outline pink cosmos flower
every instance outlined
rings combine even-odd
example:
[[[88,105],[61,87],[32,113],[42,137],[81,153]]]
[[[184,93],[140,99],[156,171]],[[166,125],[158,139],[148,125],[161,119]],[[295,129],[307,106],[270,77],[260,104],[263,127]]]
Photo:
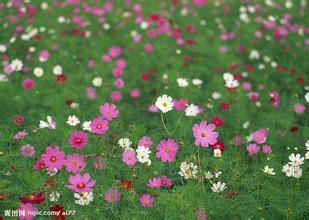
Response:
[[[126,66],[126,61],[124,59],[120,58],[121,59],[117,59],[116,62],[116,67],[122,69],[124,69]]]
[[[148,110],[153,113],[155,113],[159,111],[159,109],[153,104],[149,106]]]
[[[119,68],[117,68],[117,67],[113,69],[113,75],[116,77],[121,77],[123,73],[123,69]]]
[[[258,153],[260,150],[259,146],[256,144],[250,144],[247,146],[247,150],[250,156],[252,156]]]
[[[262,150],[263,153],[266,154],[272,153],[272,148],[268,145],[263,145]]]
[[[70,136],[68,141],[72,148],[82,149],[87,143],[87,134],[85,132],[81,131],[73,131]]]
[[[121,78],[117,78],[114,82],[114,85],[118,88],[120,88],[124,87],[125,83]]]
[[[159,177],[157,178],[149,179],[147,186],[149,186],[151,188],[160,188],[161,186],[161,178]]]
[[[239,146],[243,144],[244,142],[243,138],[239,136],[235,136],[233,139],[232,143],[236,146]]]
[[[144,47],[144,51],[148,53],[152,52],[153,50],[153,46],[150,44],[145,44]]]
[[[40,50],[39,59],[41,62],[46,62],[48,60],[49,56],[49,52],[46,50],[42,50],[41,52]]]
[[[60,170],[62,167],[64,163],[64,161],[65,153],[61,151],[60,150],[58,146],[52,147],[50,146],[46,148],[46,153],[44,154],[42,154],[41,158],[45,165],[48,167],[49,171],[54,171],[55,169]]]
[[[301,103],[296,103],[294,106],[294,112],[297,114],[303,114],[305,110],[305,106]]]
[[[96,99],[96,93],[95,89],[91,87],[87,87],[86,89],[87,93],[87,97],[92,100]]]
[[[253,101],[257,101],[259,97],[259,93],[255,92],[249,92],[248,95],[249,99]]]
[[[31,90],[35,85],[35,84],[34,80],[33,80],[29,78],[30,79],[25,79],[22,84],[23,88],[27,90]]]
[[[164,162],[173,162],[177,153],[179,147],[178,144],[174,142],[174,139],[170,138],[167,140],[162,140],[158,146],[156,147],[157,153],[156,152],[156,157],[161,159]]]
[[[218,134],[219,133],[215,132],[214,131],[216,127],[215,125],[211,123],[207,125],[207,121],[203,121],[199,124],[201,125],[196,124],[192,127],[194,138],[195,136],[195,140],[194,144],[197,146],[208,147],[209,143],[211,145],[213,145],[217,142]]]
[[[95,180],[89,181],[90,179],[90,174],[88,173],[86,173],[82,175],[78,174],[74,176],[75,175],[70,175],[69,180],[69,181],[71,185],[67,185],[68,188],[78,193],[87,192],[91,192],[92,190],[91,186],[92,187],[94,186],[96,181]]]
[[[107,62],[111,61],[111,57],[109,55],[105,54],[106,55],[102,55],[101,59],[103,62]]]
[[[19,213],[20,214],[18,216],[20,220],[32,220],[35,215],[33,214],[36,212],[38,212],[38,209],[30,203],[21,203],[18,209]]]
[[[196,210],[196,215],[197,219],[203,220],[207,220],[207,216],[205,211],[203,210]]]
[[[108,55],[113,58],[115,58],[119,56],[122,52],[122,49],[118,46],[114,46],[110,47],[108,51]]]
[[[261,129],[260,129],[254,132],[249,136],[251,136],[251,140],[256,142],[258,144],[264,143],[266,140],[268,133],[269,132],[265,129],[263,128]]]
[[[137,162],[136,156],[135,155],[135,151],[133,150],[125,150],[123,153],[122,158],[123,162],[128,165],[130,166],[134,166]]]
[[[207,3],[207,0],[192,0],[192,3],[199,6],[203,5]]]
[[[14,140],[18,140],[28,135],[28,132],[26,130],[22,130],[24,131],[21,131],[15,134],[13,138]]]
[[[114,101],[120,101],[122,98],[121,92],[119,91],[114,91],[110,94],[110,98]]]
[[[34,168],[34,170],[44,169],[46,167],[45,164],[42,159],[38,159],[35,163]]]
[[[105,120],[100,117],[93,119],[90,125],[91,129],[91,132],[98,134],[103,134],[109,129],[108,125],[108,121]]]
[[[68,172],[77,173],[81,171],[81,170],[85,168],[86,164],[84,160],[84,156],[79,155],[79,154],[74,153],[71,155],[67,155],[66,160],[64,162],[65,167],[66,165],[66,169]]]
[[[27,145],[22,146],[21,151],[22,155],[26,157],[30,157],[34,155],[35,154],[35,150],[34,147],[29,144],[25,144]]]
[[[179,111],[181,111],[185,109],[186,107],[187,102],[186,100],[181,98],[182,99],[177,100],[173,100],[175,109]]]
[[[139,98],[140,96],[140,90],[138,89],[132,89],[130,93],[130,96],[133,98]]]
[[[119,192],[118,191],[111,188],[104,194],[104,200],[108,203],[115,203],[119,201],[121,197]]]
[[[164,187],[171,187],[173,185],[171,180],[167,177],[165,175],[160,178],[161,180],[161,186]]]
[[[153,205],[154,199],[148,194],[143,194],[140,198],[140,202],[142,206],[142,207],[146,207],[147,206],[151,208]]]
[[[100,107],[100,110],[99,110],[103,118],[108,119],[106,120],[112,121],[113,119],[118,117],[119,111],[117,109],[116,105],[107,103],[106,103]]]
[[[143,146],[147,148],[149,148],[153,143],[153,142],[150,137],[146,136],[143,136],[139,141],[138,146]]]

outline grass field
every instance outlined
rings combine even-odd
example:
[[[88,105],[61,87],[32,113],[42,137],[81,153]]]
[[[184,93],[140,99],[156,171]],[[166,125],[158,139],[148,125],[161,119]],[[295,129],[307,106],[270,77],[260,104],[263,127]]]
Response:
[[[2,0],[0,4],[0,54],[2,66],[0,74],[0,219],[145,219],[308,219],[308,173],[309,145],[308,108],[309,96],[308,73],[309,19],[305,0],[118,0],[111,1],[106,0]]]

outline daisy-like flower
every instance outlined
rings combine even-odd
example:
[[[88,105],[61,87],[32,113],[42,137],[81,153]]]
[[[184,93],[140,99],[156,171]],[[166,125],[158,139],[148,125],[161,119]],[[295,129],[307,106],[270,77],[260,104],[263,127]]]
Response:
[[[193,85],[198,86],[202,85],[203,81],[201,79],[195,78],[196,79],[192,79],[192,81]]]
[[[221,151],[220,149],[214,149],[214,157],[219,158],[222,156]]]
[[[121,197],[119,192],[118,191],[111,188],[104,194],[104,200],[108,203],[117,203],[120,199]]]
[[[185,115],[189,117],[193,117],[197,116],[200,112],[200,110],[198,106],[193,104],[191,104],[187,107],[186,107],[185,111]]]
[[[138,146],[143,146],[147,148],[151,148],[150,147],[153,143],[153,142],[150,137],[146,136],[143,136],[139,141]]]
[[[197,178],[196,175],[198,171],[197,167],[198,166],[192,163],[182,162],[180,166],[180,172],[178,172],[178,174],[186,179],[195,178]]]
[[[85,121],[82,125],[82,129],[85,131],[91,131],[91,125],[90,127],[91,121]]]
[[[41,129],[45,128],[54,129],[52,130],[56,129],[57,125],[56,127],[56,122],[54,121],[53,120],[51,116],[47,116],[47,122],[40,120],[39,128]]]
[[[69,180],[69,181],[71,185],[67,185],[68,188],[78,193],[87,192],[92,192],[92,188],[95,184],[96,181],[94,180],[90,181],[90,174],[88,173],[86,173],[82,175],[78,174],[74,176],[75,175],[70,175]]]
[[[118,144],[119,146],[125,149],[130,149],[131,145],[132,145],[132,141],[128,138],[121,138],[120,140],[119,138]]]
[[[277,173],[275,173],[273,168],[270,168],[268,165],[264,167],[263,172],[269,175],[274,175]]]
[[[61,76],[63,72],[62,71],[62,67],[60,65],[56,65],[53,69],[53,74],[59,76],[60,74]]]
[[[57,170],[61,169],[64,163],[64,160],[65,154],[62,150],[61,152],[58,146],[52,147],[50,146],[46,148],[46,153],[44,154],[42,154],[41,158],[44,164],[48,167],[49,171],[53,172],[55,169]]]
[[[150,209],[153,205],[154,199],[148,194],[143,194],[140,198],[140,202],[143,208],[144,207],[150,207]]]
[[[21,71],[23,67],[23,62],[22,61],[18,59],[14,59],[11,63],[10,65],[13,70],[16,71]]]
[[[214,177],[212,173],[210,171],[206,171],[208,172],[205,172],[205,179],[212,179]]]
[[[178,86],[181,87],[187,87],[188,86],[188,82],[187,79],[183,78],[178,78],[177,81]]]
[[[60,198],[60,193],[57,191],[53,191],[55,192],[51,192],[49,195],[49,201],[54,202],[58,202]]]
[[[14,141],[15,140],[18,140],[28,135],[28,132],[25,130],[21,131],[20,131],[13,136]]]
[[[290,162],[288,163],[293,166],[298,166],[304,163],[304,157],[300,157],[302,156],[300,154],[296,154],[296,156],[293,152],[289,157]]]
[[[149,179],[148,184],[147,182],[147,186],[149,186],[151,188],[160,188],[161,186],[161,178],[159,177],[157,178]]]
[[[287,164],[283,166],[282,171],[283,172],[287,175],[285,176],[291,177],[293,174],[293,166],[289,166],[289,164]]]
[[[220,181],[216,183],[213,183],[212,187],[211,188],[213,192],[219,193],[223,191],[225,190],[223,189],[226,189],[225,183],[221,183]]]
[[[161,159],[164,162],[173,162],[177,153],[179,147],[177,143],[175,143],[174,139],[170,138],[169,139],[160,141],[160,144],[156,147],[157,153],[156,152],[156,157]]]
[[[29,144],[25,144],[27,145],[22,146],[21,151],[22,155],[26,157],[30,157],[34,155],[35,154],[35,150],[34,147]]]
[[[73,131],[70,135],[69,139],[68,140],[68,141],[72,148],[83,149],[87,143],[87,134],[85,132],[81,131]]]
[[[104,120],[100,117],[93,119],[90,125],[91,127],[91,132],[98,134],[104,134],[108,129],[109,131],[108,121]]]
[[[35,67],[37,68],[34,68],[33,72],[36,77],[40,77],[43,76],[44,72],[45,71],[41,68],[39,67]]]
[[[156,103],[155,101],[155,106],[159,109],[164,113],[171,111],[173,108],[173,99],[169,96],[168,96],[165,94],[157,98]]]
[[[164,187],[170,187],[174,184],[172,182],[167,176],[163,175],[164,176],[160,177],[161,182],[161,186]]]
[[[113,119],[118,117],[119,111],[117,109],[116,105],[107,103],[106,103],[100,107],[100,112],[103,118],[107,119],[108,121],[112,121]]]
[[[133,166],[136,164],[137,160],[135,155],[135,151],[133,150],[126,150],[123,152],[122,159],[123,161],[126,165]]]
[[[84,160],[84,156],[79,155],[79,154],[74,153],[71,155],[67,155],[66,159],[64,163],[65,167],[66,165],[66,170],[69,172],[76,173],[80,172],[84,167],[85,169],[86,164]]]
[[[207,147],[210,145],[208,144],[213,145],[216,143],[217,143],[218,133],[214,131],[216,127],[215,125],[211,123],[207,125],[207,121],[203,121],[199,124],[194,124],[194,126],[192,127],[194,138],[195,136],[195,140],[194,144],[197,146]]]
[[[69,116],[67,121],[67,125],[68,124],[71,126],[75,126],[79,124],[80,122],[80,121],[74,114],[73,116]]]
[[[103,81],[101,77],[95,77],[92,81],[93,86],[98,87],[102,86]]]
[[[141,163],[148,163],[150,165],[151,163],[151,159],[150,161],[149,156],[151,152],[152,151],[148,150],[150,149],[143,146],[139,146],[137,150],[136,149],[137,157],[138,161]]]
[[[267,138],[268,132],[266,129],[262,128],[263,129],[260,129],[254,132],[250,135],[250,138],[253,142],[254,140],[257,144],[261,144],[265,142]]]
[[[307,152],[308,150],[309,152],[309,140],[307,140],[305,144]]]
[[[293,173],[293,177],[296,178],[300,178],[302,175],[302,169],[298,166],[294,166],[292,167]]]
[[[78,193],[74,193],[74,198],[78,199],[74,201],[76,202],[75,203],[82,206],[88,205],[89,203],[93,201],[93,193],[91,192],[83,192],[79,194]]]
[[[309,151],[307,151],[305,155],[305,159],[309,159]]]

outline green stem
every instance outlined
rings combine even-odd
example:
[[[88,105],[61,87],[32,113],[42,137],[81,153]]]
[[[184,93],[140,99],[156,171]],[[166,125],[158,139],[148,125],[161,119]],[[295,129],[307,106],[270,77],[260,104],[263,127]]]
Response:
[[[170,137],[171,135],[167,128],[163,119],[163,115],[161,112],[161,120],[165,130]]]

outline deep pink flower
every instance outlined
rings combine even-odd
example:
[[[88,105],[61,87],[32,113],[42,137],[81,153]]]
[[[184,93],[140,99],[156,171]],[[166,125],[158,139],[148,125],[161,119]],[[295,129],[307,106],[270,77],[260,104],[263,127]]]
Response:
[[[148,53],[152,52],[153,50],[153,46],[150,44],[145,44],[144,47],[144,51]]]
[[[161,178],[159,177],[157,178],[149,179],[147,186],[149,186],[151,188],[160,188],[161,186]]]
[[[130,166],[134,166],[136,164],[137,160],[135,155],[135,151],[133,150],[125,150],[123,153],[122,158],[123,162],[128,165]]]
[[[177,100],[173,100],[174,106],[176,110],[181,111],[185,109],[186,107],[187,102],[186,100],[181,98],[182,99]]]
[[[86,164],[84,160],[84,156],[79,155],[79,154],[74,153],[71,155],[67,155],[66,160],[64,162],[65,167],[66,165],[66,169],[68,172],[77,173],[81,171],[81,170],[85,168]]]
[[[118,117],[119,111],[117,109],[116,105],[107,103],[106,103],[100,107],[100,113],[102,116],[104,118],[110,121],[114,120],[113,119]]]
[[[170,138],[167,140],[161,140],[160,144],[156,147],[157,153],[156,152],[156,157],[159,158],[164,162],[173,162],[177,153],[179,147],[177,143],[174,142],[174,139]]]
[[[35,84],[34,80],[30,79],[25,79],[22,84],[23,88],[27,90],[31,90],[35,85]]]
[[[87,134],[85,132],[81,131],[73,131],[70,136],[68,142],[69,140],[69,143],[72,147],[73,148],[81,149],[84,148],[84,147],[87,143]]]
[[[194,138],[195,136],[195,140],[194,144],[197,146],[207,147],[210,145],[208,144],[213,145],[217,142],[218,134],[219,133],[215,132],[214,131],[216,127],[214,124],[208,124],[207,126],[207,121],[203,121],[198,125],[199,124],[194,124],[194,126],[192,127]]]
[[[161,186],[164,187],[171,187],[173,185],[172,182],[167,176],[163,175],[160,179],[161,179]]]
[[[18,115],[16,116],[15,116],[13,120],[14,124],[19,125],[23,124],[24,122],[24,117],[19,115]]]
[[[114,91],[110,94],[110,98],[114,101],[120,101],[122,98],[121,92],[119,91]]]
[[[143,146],[147,148],[149,148],[153,143],[153,142],[150,137],[146,136],[143,136],[139,141],[138,146]]]
[[[30,157],[34,155],[35,154],[35,150],[34,147],[29,144],[25,144],[27,145],[22,146],[21,151],[22,155],[26,157]]]
[[[250,144],[247,146],[247,150],[250,156],[252,156],[258,153],[260,150],[259,146],[256,144]]]
[[[44,169],[46,167],[45,164],[42,159],[38,159],[35,164],[34,166],[34,170]]]
[[[36,212],[38,212],[38,209],[30,203],[23,203],[21,204],[20,205],[18,209],[19,216],[18,214],[18,216],[20,220],[31,220],[33,219],[35,215],[33,214]]]
[[[60,150],[58,146],[52,147],[50,146],[46,148],[46,153],[44,154],[42,154],[41,158],[45,165],[48,167],[49,171],[53,172],[55,169],[60,170],[62,167],[64,163],[64,161],[65,153],[61,151]]]
[[[90,125],[91,129],[91,132],[98,134],[103,134],[109,129],[108,125],[108,121],[105,120],[100,117],[93,119]]]
[[[143,207],[146,207],[147,206],[151,208],[153,205],[154,199],[148,194],[143,194],[140,198],[140,202]]]
[[[118,191],[111,188],[104,194],[104,200],[108,203],[115,203],[119,201],[121,197],[119,192]]]
[[[262,150],[263,153],[266,154],[272,153],[272,148],[268,145],[263,145]]]
[[[126,61],[124,59],[120,58],[116,60],[116,67],[122,69],[124,69],[126,66]]]
[[[70,175],[69,180],[69,181],[71,185],[67,185],[68,188],[78,193],[87,192],[91,192],[92,190],[91,186],[92,187],[94,186],[96,181],[95,180],[89,181],[90,179],[90,174],[88,173],[86,173],[82,175],[78,174],[74,176],[75,175]]]
[[[114,82],[114,85],[118,88],[120,88],[124,87],[125,83],[121,78],[117,78]]]
[[[263,128],[261,129],[260,129],[254,132],[249,136],[251,136],[251,140],[256,142],[258,144],[264,143],[266,140],[268,133],[269,132],[265,129]]]
[[[130,96],[133,98],[139,98],[140,97],[140,93],[139,89],[132,89],[130,93]]]

